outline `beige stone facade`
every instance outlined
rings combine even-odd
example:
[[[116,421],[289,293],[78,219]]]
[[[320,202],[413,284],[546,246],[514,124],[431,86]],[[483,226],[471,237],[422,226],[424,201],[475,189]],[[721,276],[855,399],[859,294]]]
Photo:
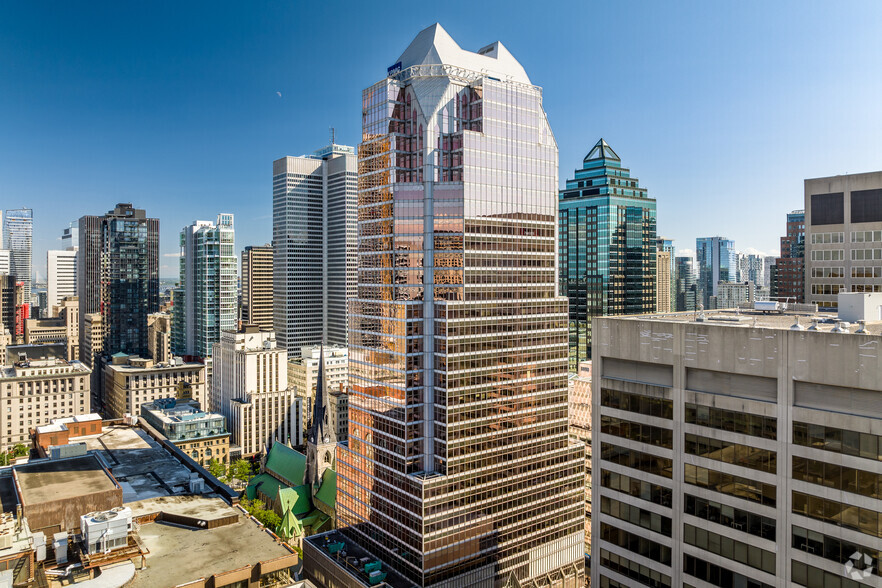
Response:
[[[141,403],[151,402],[164,398],[191,398],[202,404],[205,400],[205,366],[197,362],[185,363],[180,361],[168,363],[157,363],[152,360],[133,356],[118,355],[113,357],[112,362],[104,366],[104,388],[105,408],[110,418],[122,418],[126,414],[141,415]]]

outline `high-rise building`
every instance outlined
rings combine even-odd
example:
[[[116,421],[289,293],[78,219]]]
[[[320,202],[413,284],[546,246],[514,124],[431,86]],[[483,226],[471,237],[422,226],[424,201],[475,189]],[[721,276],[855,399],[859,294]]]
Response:
[[[593,471],[599,474],[593,492],[599,506],[592,519],[592,586],[707,586],[761,588],[785,586],[836,586],[856,588],[878,584],[880,467],[882,451],[881,355],[873,351],[882,345],[878,322],[857,334],[839,324],[807,327],[813,317],[745,312],[737,322],[729,312],[716,317],[711,310],[704,321],[696,321],[692,314],[598,319],[598,352],[594,355],[593,436]],[[845,294],[852,297],[880,297],[876,300],[855,300],[843,306],[878,309],[882,294]],[[879,318],[859,315],[838,317],[848,322]]]
[[[300,355],[289,359],[287,370],[289,387],[293,388],[298,397],[303,398],[304,406],[302,427],[305,432],[313,425],[309,419],[313,413],[316,391],[319,384],[320,357],[324,357],[324,380],[323,384],[329,392],[346,390],[348,375],[348,351],[346,347],[334,346],[308,346],[301,348]]]
[[[332,144],[309,156],[281,158],[273,162],[273,243],[274,249],[273,272],[274,327],[279,345],[293,352],[304,346],[325,342],[346,345],[348,318],[347,300],[356,295],[357,178],[356,157],[353,147]]]
[[[11,252],[7,249],[0,249],[0,275],[10,275],[11,271]]]
[[[3,218],[3,247],[10,251],[10,275],[15,276],[17,280],[23,284],[25,302],[30,305],[32,278],[32,247],[33,225],[33,210],[26,208],[19,209],[7,209]]]
[[[776,262],[776,256],[765,256],[763,259],[763,264],[764,272],[763,276],[764,280],[763,283],[763,287],[771,289],[771,268]]]
[[[277,347],[274,332],[260,331],[257,326],[247,325],[237,332],[223,330],[220,341],[213,347],[210,410],[221,414],[225,417],[231,434],[230,443],[238,447],[242,456],[252,456],[268,450],[274,442],[302,444],[303,432],[300,427],[302,404],[287,383],[287,350]]]
[[[5,329],[9,334],[11,339],[10,343],[17,343],[15,336],[17,311],[16,313],[16,278],[7,274],[0,274],[0,336]],[[0,364],[4,363],[5,358],[0,356]]]
[[[246,246],[242,254],[241,269],[241,317],[242,323],[256,325],[262,330],[266,331],[273,330],[273,246],[268,244],[261,246]]]
[[[542,94],[510,52],[498,41],[474,53],[462,50],[439,24],[421,31],[384,78],[363,92],[363,140],[359,148],[359,211],[358,298],[350,303],[349,442],[337,446],[337,516],[343,535],[419,586],[538,586],[551,577],[557,586],[583,586],[585,445],[568,437],[566,299],[556,296],[557,148],[542,106]],[[331,556],[309,565],[336,566]]]
[[[836,309],[838,292],[882,292],[882,171],[805,180],[805,302],[818,304],[820,309]]]
[[[205,357],[211,355],[212,346],[219,340],[221,331],[235,329],[237,316],[237,262],[234,243],[233,214],[218,214],[216,225],[208,221],[196,221],[183,229],[180,235],[180,283],[174,294],[172,341],[173,352],[178,355]]]
[[[69,227],[64,229],[61,237],[62,247],[63,250],[77,250],[79,247],[79,234],[78,223],[70,223]]]
[[[699,298],[696,303],[701,303],[706,309],[711,307],[711,297],[718,297],[718,283],[723,282],[729,282],[737,280],[737,268],[734,241],[718,236],[716,237],[696,238],[696,260],[698,279]]]
[[[671,287],[672,282],[671,263],[671,251],[666,251],[659,248],[656,252],[656,260],[655,289],[656,299],[655,310],[658,312],[668,312],[672,311]]]
[[[155,363],[166,363],[172,360],[171,342],[172,322],[172,317],[167,313],[153,313],[148,316],[148,357],[152,358]]]
[[[776,259],[774,265],[775,280],[770,282],[770,293],[773,298],[788,302],[801,303],[805,301],[805,210],[795,210],[787,215],[786,236],[781,238],[781,256]]]
[[[647,313],[655,311],[656,243],[656,203],[622,165],[619,157],[604,140],[600,139],[584,159],[582,167],[559,193],[559,271],[560,293],[569,299],[569,370],[575,372],[580,362],[591,358],[591,321],[594,316]]]
[[[78,251],[74,248],[70,250],[47,250],[47,302],[45,318],[56,316],[60,307],[60,303],[64,298],[76,296],[77,287],[76,276]]]
[[[738,271],[736,277],[732,281],[743,282],[750,281],[759,286],[763,284],[764,280],[764,259],[762,255],[736,253]]]
[[[100,313],[102,317],[102,332],[106,339],[101,348],[111,354],[121,352],[126,354],[147,356],[147,316],[159,310],[159,275],[158,270],[159,220],[147,217],[144,210],[133,208],[131,204],[122,203],[103,216],[82,216],[79,221],[78,291],[80,298],[80,319],[83,324],[90,313]],[[81,323],[80,336],[85,337],[88,331]]]
[[[675,273],[675,310],[679,312],[696,310],[699,296],[692,257],[677,256],[675,263],[676,264]]]
[[[675,289],[675,283],[676,269],[675,265],[676,253],[676,249],[673,243],[673,239],[662,237],[658,237],[656,243],[657,251],[667,252],[670,263],[669,262],[670,282],[669,296],[670,302],[670,311],[675,311],[675,300],[676,296]]]

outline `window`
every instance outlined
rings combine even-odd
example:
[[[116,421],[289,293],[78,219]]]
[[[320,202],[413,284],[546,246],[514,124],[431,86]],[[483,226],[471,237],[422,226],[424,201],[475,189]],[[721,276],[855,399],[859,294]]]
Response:
[[[813,194],[810,198],[811,210],[811,225],[819,225],[844,224],[844,193]]]

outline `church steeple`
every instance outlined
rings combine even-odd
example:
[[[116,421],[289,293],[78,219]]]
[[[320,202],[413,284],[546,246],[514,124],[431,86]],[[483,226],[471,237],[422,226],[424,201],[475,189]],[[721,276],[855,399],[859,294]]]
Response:
[[[314,489],[321,484],[323,473],[328,468],[333,468],[336,444],[336,435],[330,421],[328,393],[326,388],[324,350],[322,345],[320,352],[315,397],[313,405],[313,417],[312,424],[307,437],[307,446],[306,467],[304,484],[310,484]]]

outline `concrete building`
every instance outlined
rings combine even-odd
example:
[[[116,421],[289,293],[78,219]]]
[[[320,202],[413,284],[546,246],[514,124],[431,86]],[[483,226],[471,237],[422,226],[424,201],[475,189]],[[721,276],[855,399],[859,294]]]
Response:
[[[67,349],[66,359],[70,361],[80,358],[79,343],[79,306],[78,297],[65,297],[57,306],[56,318],[34,319],[25,320],[24,339],[24,344],[31,345],[54,343],[63,343]]]
[[[205,412],[201,409],[199,403],[193,400],[170,398],[166,398],[142,404],[140,416],[158,432],[198,463],[206,467],[212,459],[225,463],[229,463],[229,442],[230,434],[226,427],[224,418],[221,414]]]
[[[32,281],[32,248],[33,226],[33,210],[25,207],[20,209],[7,209],[2,219],[3,235],[3,248],[10,252],[9,275],[14,276],[18,282],[23,284],[25,302],[30,305]]]
[[[317,346],[305,346],[300,349],[300,356],[289,359],[287,367],[288,385],[303,401],[304,405],[302,431],[307,431],[312,425],[310,419],[313,412],[313,405],[317,388],[320,357],[324,353],[324,364],[325,383],[329,391],[340,390],[346,390],[348,382],[348,351],[346,347],[336,345],[323,347]]]
[[[391,69],[378,72],[379,81],[363,91],[363,140],[359,148],[359,212],[358,297],[351,302],[348,442],[337,445],[337,518],[342,534],[416,585],[494,587],[508,582],[523,587],[584,585],[584,445],[569,438],[567,412],[567,299],[557,294],[557,148],[542,105],[542,93],[502,43],[494,42],[475,53],[461,48],[438,23],[420,32]]]
[[[91,370],[91,383],[90,387],[93,407],[99,407],[103,405],[103,393],[104,383],[102,358],[104,354],[104,328],[102,316],[98,313],[92,313],[81,318],[81,325],[80,338],[81,343],[80,352],[81,361]]]
[[[624,317],[599,320],[599,338],[594,363],[593,425],[600,441],[592,463],[600,478],[596,495],[600,509],[592,524],[592,585],[715,586],[876,586],[879,574],[873,567],[880,545],[879,507],[882,447],[882,387],[881,322],[867,323],[863,333],[842,325],[836,315],[812,314],[805,315],[710,311],[701,322],[691,313],[653,317]],[[849,570],[857,572],[857,581],[849,578]]]
[[[658,312],[669,312],[673,310],[671,299],[671,285],[672,281],[671,270],[671,251],[656,250],[655,298],[655,310]]]
[[[80,299],[80,334],[84,339],[88,333],[85,327],[86,317],[94,313],[101,313],[103,328],[101,334],[106,340],[101,346],[109,352],[146,356],[148,352],[147,343],[147,315],[159,311],[159,219],[147,217],[144,210],[135,208],[129,203],[121,203],[103,216],[84,216],[79,219],[79,243],[77,277],[77,292]],[[86,346],[81,342],[81,351]]]
[[[77,293],[76,272],[78,250],[47,250],[47,311],[46,318],[56,316],[62,300],[68,297],[76,297]]]
[[[805,301],[816,304],[822,309],[836,309],[838,292],[882,292],[882,171],[811,179],[805,180]]]
[[[0,411],[0,449],[7,450],[19,443],[29,444],[30,429],[48,424],[57,419],[91,412],[90,395],[90,369],[79,361],[68,361],[61,357],[47,357],[43,359],[32,359],[25,357],[10,365],[0,368],[0,395],[5,399],[4,410]]]
[[[0,275],[9,275],[11,268],[11,252],[7,249],[0,249]]]
[[[99,414],[93,413],[88,413],[53,420],[51,424],[38,426],[31,430],[31,435],[34,449],[36,449],[41,457],[47,457],[52,446],[67,445],[76,438],[91,435],[101,435],[103,428],[103,422]]]
[[[591,458],[591,411],[592,401],[591,390],[592,364],[589,360],[579,364],[579,370],[571,380],[571,386],[569,400],[569,430],[570,434],[584,443],[586,448],[585,493],[585,552],[591,554],[591,502],[592,496],[591,485],[592,481]]]
[[[204,358],[210,356],[212,347],[220,338],[221,331],[235,329],[237,316],[237,261],[235,251],[233,214],[218,214],[216,224],[206,221],[196,221],[183,229],[180,235],[180,286],[175,289],[173,311],[172,352],[178,355]]]
[[[172,323],[172,318],[170,314],[166,313],[155,313],[148,316],[148,355],[157,363],[169,363],[172,359],[171,345]]]
[[[696,259],[697,283],[699,296],[695,305],[702,304],[704,308],[710,308],[710,298],[718,296],[718,284],[737,280],[737,268],[734,241],[718,236],[718,237],[696,238]]]
[[[263,331],[273,330],[273,247],[269,244],[261,246],[247,246],[242,253],[241,270],[241,320],[243,324],[251,324],[256,325]]]
[[[723,282],[719,283],[717,289],[719,295],[711,298],[710,309],[726,309],[737,308],[743,304],[748,304],[752,305],[757,298],[755,286],[753,282],[748,281],[746,282]]]
[[[279,345],[293,354],[305,345],[315,345],[324,342],[343,345],[347,342],[348,315],[347,300],[356,296],[357,174],[355,148],[332,144],[308,156],[282,158],[273,162],[273,240],[274,250],[273,273],[274,327]]]
[[[104,396],[107,415],[111,418],[123,418],[126,414],[138,416],[142,413],[141,406],[146,403],[168,398],[192,399],[202,404],[205,400],[205,366],[198,362],[185,362],[176,356],[171,363],[157,363],[150,359],[122,354],[115,354],[104,365]]]
[[[213,352],[212,387],[209,406],[211,410],[224,415],[231,434],[230,444],[245,457],[266,451],[275,442],[298,445],[302,443],[303,435],[301,411],[302,403],[288,384],[287,373],[287,351],[277,346],[274,332],[259,331],[257,326],[246,326],[238,332],[224,331]]]
[[[336,433],[336,437],[339,442],[345,442],[348,438],[348,395],[344,390],[338,389],[328,391],[329,397],[329,411],[332,422],[332,427]]]

